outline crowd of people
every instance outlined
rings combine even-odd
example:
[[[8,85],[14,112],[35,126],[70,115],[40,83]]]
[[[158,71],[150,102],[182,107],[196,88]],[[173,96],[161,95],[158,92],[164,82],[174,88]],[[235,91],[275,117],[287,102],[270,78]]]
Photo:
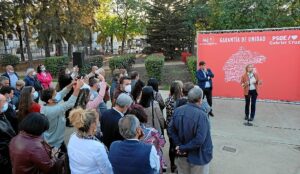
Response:
[[[180,174],[209,173],[209,164],[212,159],[213,148],[210,130],[209,116],[214,116],[212,109],[212,79],[214,75],[210,69],[206,69],[205,62],[200,62],[197,77],[199,82],[197,85],[190,82],[184,83],[178,80],[171,82],[169,96],[164,100],[158,88],[159,83],[157,79],[151,78],[145,83],[139,77],[139,72],[133,71],[129,76],[125,69],[117,69],[113,71],[111,87],[106,82],[104,69],[93,66],[89,74],[81,74],[78,67],[64,68],[59,71],[57,84],[54,86],[52,75],[46,69],[45,65],[39,65],[36,72],[32,67],[27,69],[24,80],[20,79],[12,66],[7,66],[6,71],[0,78],[0,171],[6,174],[14,173],[18,174],[51,173],[66,173],[81,174],[85,173],[98,174],[124,174],[141,173],[150,174],[163,173],[167,168],[166,160],[163,154],[163,149],[168,138],[170,144],[169,148],[170,168],[172,172],[176,171]],[[255,73],[248,81],[246,74],[241,85],[250,84],[245,88],[246,104],[245,115],[249,114],[249,99],[255,102],[257,94],[255,90],[258,77]],[[74,132],[66,145],[64,141],[66,127],[74,127]],[[251,105],[251,120],[255,116],[255,106]],[[253,67],[249,66],[245,69],[250,72]],[[112,107],[107,107],[110,100]],[[166,109],[166,118],[163,114]]]

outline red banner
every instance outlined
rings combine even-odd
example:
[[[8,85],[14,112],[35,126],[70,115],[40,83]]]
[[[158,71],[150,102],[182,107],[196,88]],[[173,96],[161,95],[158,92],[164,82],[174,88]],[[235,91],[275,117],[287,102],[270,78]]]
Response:
[[[300,101],[300,30],[282,30],[278,31],[266,31],[230,33],[199,33],[197,38],[198,42],[198,60],[205,60],[207,67],[211,69],[215,75],[213,82],[213,96],[232,97],[244,98],[242,88],[240,84],[241,75],[245,72],[245,66],[249,64],[253,64],[262,81],[259,92],[259,98],[262,99],[281,100],[292,101]]]

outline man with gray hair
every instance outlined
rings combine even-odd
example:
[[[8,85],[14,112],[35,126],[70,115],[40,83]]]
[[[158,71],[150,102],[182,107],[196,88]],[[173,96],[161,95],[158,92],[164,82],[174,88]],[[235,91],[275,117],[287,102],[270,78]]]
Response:
[[[181,174],[209,174],[209,162],[211,161],[213,148],[210,131],[210,126],[209,121],[207,115],[201,107],[203,92],[198,86],[194,86],[188,93],[188,99],[189,103],[180,107],[175,109],[168,131],[176,146],[177,155],[176,164],[178,168],[178,173]]]
[[[13,87],[14,89],[16,86],[16,81],[20,79],[19,78],[18,74],[14,71],[14,67],[11,65],[7,65],[6,68],[6,72],[3,74],[1,75],[7,77],[9,80],[9,86]]]
[[[139,173],[148,174],[159,174],[160,164],[159,157],[155,148],[153,145],[143,143],[139,141],[144,135],[138,119],[133,115],[127,115],[120,119],[118,124],[120,133],[125,140],[123,141],[116,141],[111,144],[109,155],[109,159],[111,163],[113,168],[114,174],[141,174]]]
[[[9,78],[5,76],[0,76],[0,89],[4,86],[9,86]]]
[[[122,93],[123,94],[120,94],[116,101],[116,105],[112,108],[104,112],[100,119],[101,125],[101,130],[103,135],[102,139],[104,144],[109,148],[112,142],[118,140],[123,140],[124,138],[120,135],[118,123],[119,121],[124,115],[125,114],[132,103],[133,102],[130,96],[126,94]]]

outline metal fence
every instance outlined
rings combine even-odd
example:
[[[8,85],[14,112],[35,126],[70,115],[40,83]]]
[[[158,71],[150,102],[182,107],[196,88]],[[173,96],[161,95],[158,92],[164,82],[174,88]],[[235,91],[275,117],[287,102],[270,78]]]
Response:
[[[84,52],[86,56],[101,55],[108,55],[106,54],[112,55],[110,54],[116,55],[121,54],[121,48],[115,49],[113,49],[113,53],[111,53],[111,50],[106,48],[103,48],[105,49],[101,51],[98,49],[90,49],[90,47],[80,46],[74,46],[72,51],[75,52],[75,51],[79,51]],[[35,47],[31,47],[31,51],[33,60],[44,59],[45,57],[45,49],[43,48]],[[10,54],[15,55],[21,58],[20,49],[21,48],[7,48],[6,50],[2,48],[0,50],[0,54]],[[131,48],[124,48],[124,53],[141,53],[141,52],[143,49],[143,47],[138,46],[134,46]],[[62,48],[62,52],[64,56],[67,56],[68,54],[68,46],[64,45]],[[51,46],[50,48],[49,46],[50,52],[50,56],[54,56],[57,55],[55,49]],[[28,57],[26,48],[22,48],[24,49],[23,53],[24,53],[25,60],[28,60]]]

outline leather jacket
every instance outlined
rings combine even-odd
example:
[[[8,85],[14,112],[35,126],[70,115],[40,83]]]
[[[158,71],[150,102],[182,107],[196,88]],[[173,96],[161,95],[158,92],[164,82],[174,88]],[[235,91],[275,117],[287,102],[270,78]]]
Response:
[[[12,139],[10,145],[9,145],[11,161],[13,168],[13,173],[22,174],[29,174],[52,173],[57,166],[60,161],[56,158],[51,158],[51,148],[50,150],[41,136],[35,136],[27,133],[22,130],[17,136]]]
[[[15,135],[15,132],[10,123],[4,114],[5,113],[0,113],[0,166],[10,166],[9,149],[8,147],[11,140]]]
[[[18,121],[16,112],[13,108],[13,106],[14,105],[10,104],[9,103],[7,111],[4,113],[7,119],[10,123],[16,134],[18,133]]]

